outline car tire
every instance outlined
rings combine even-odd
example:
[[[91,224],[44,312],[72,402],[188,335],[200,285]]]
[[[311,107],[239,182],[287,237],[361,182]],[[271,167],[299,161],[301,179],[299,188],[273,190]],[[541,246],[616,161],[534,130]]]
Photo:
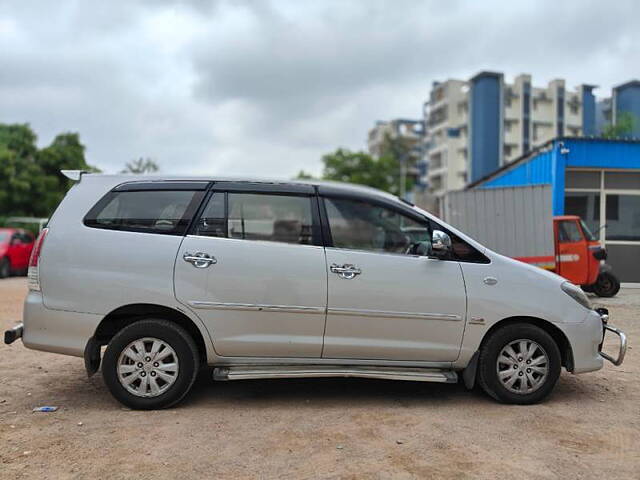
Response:
[[[10,276],[11,274],[11,265],[9,259],[10,258],[4,257],[0,260],[0,278],[6,278]]]
[[[480,350],[478,370],[478,381],[483,390],[493,398],[503,403],[527,405],[539,402],[551,393],[559,377],[561,369],[561,357],[557,344],[547,332],[537,326],[526,323],[516,323],[499,328],[485,341]]]
[[[616,276],[609,272],[603,272],[599,274],[595,284],[592,285],[592,290],[597,296],[606,298],[615,296],[619,292],[620,288],[620,282]]]
[[[192,387],[199,370],[199,358],[197,346],[187,331],[175,323],[159,319],[144,319],[131,324],[124,328],[113,337],[107,346],[102,363],[102,372],[105,383],[113,396],[125,406],[139,410],[151,410],[171,407],[181,401]]]

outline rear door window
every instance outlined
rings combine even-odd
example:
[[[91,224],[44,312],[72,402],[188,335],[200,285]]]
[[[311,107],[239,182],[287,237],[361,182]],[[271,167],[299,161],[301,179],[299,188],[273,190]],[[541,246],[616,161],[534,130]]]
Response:
[[[202,197],[202,192],[183,190],[147,190],[143,191],[113,191],[108,194],[88,213],[84,220],[85,225],[90,227],[141,232],[165,234],[184,234],[189,224],[194,211],[197,207]]]
[[[230,192],[226,194],[226,205],[224,192],[214,192],[200,217],[193,227],[194,234],[202,236],[223,237],[247,240],[255,240],[308,245],[314,244],[314,220],[312,199],[308,196],[254,193],[240,193]]]

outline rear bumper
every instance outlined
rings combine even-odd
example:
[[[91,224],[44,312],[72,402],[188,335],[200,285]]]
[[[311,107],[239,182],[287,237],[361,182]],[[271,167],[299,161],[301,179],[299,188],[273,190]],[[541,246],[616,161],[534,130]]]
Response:
[[[48,309],[44,306],[41,292],[30,291],[24,303],[22,342],[27,348],[68,355],[83,357],[86,344],[93,335],[103,316],[92,314]]]

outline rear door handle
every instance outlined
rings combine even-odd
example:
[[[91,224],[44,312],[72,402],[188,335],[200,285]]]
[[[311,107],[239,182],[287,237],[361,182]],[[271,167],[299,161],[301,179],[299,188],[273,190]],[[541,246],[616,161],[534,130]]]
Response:
[[[337,274],[340,278],[347,279],[352,279],[361,274],[361,270],[356,266],[351,264],[346,264],[342,265],[332,264],[330,267],[331,272]]]
[[[216,264],[218,259],[206,253],[202,252],[197,252],[193,254],[186,251],[183,256],[183,260],[187,262],[192,264],[195,268],[206,268],[212,264]]]

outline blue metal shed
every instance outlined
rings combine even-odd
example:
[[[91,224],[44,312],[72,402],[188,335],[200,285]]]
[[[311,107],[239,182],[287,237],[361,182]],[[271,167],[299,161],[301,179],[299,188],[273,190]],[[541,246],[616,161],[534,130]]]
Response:
[[[640,140],[569,137],[563,137],[552,140],[466,187],[483,189],[545,184],[551,184],[553,215],[574,214],[581,216],[607,247],[610,262],[618,272],[623,281],[640,282]]]

